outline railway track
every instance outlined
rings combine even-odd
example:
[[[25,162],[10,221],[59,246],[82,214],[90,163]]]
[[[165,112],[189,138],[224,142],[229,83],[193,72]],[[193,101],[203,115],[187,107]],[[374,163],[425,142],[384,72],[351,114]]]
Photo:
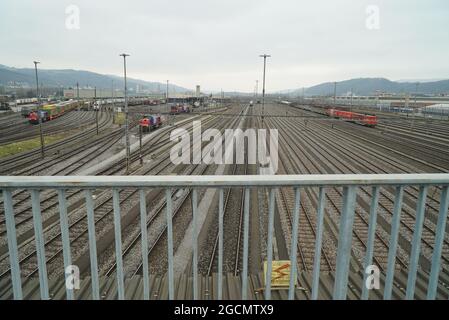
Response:
[[[307,174],[334,173],[330,170],[326,171],[319,163],[322,160],[315,161],[322,158],[309,146],[298,143],[302,140],[302,137],[292,130],[287,123],[276,123],[274,127],[285,128],[286,132],[280,137],[285,136],[291,137],[290,140],[284,139],[284,143],[281,144],[287,152],[285,158],[294,159],[296,155],[292,154],[292,150],[301,150],[297,157],[297,161],[303,164],[295,167],[296,173],[301,172]],[[353,244],[353,251],[355,247],[361,252],[366,252],[366,242],[363,240],[367,238],[368,224],[367,219],[363,217],[361,208],[356,208],[355,213],[353,233],[356,243]],[[388,244],[378,232],[376,232],[376,244],[374,260],[381,269],[385,268],[386,264],[386,258],[388,255]],[[326,203],[330,204],[334,212],[341,216],[342,198],[342,192],[336,188],[329,188],[326,193]],[[400,265],[405,267],[408,264],[398,259]],[[317,198],[316,194],[310,194],[315,201],[317,202]],[[306,169],[306,172],[302,172],[300,168]],[[328,205],[327,210],[330,210]]]
[[[55,134],[67,131],[73,129],[77,129],[81,126],[89,126],[95,123],[95,117],[93,113],[81,111],[71,111],[52,121],[42,123],[44,135]],[[39,129],[37,125],[33,125],[26,122],[18,122],[16,125],[8,127],[4,127],[0,129],[0,145],[30,139],[39,136]]]
[[[233,272],[234,275],[238,275],[240,270],[240,265],[243,248],[242,244],[243,224],[245,193],[245,188],[230,188],[225,191],[223,205],[223,221],[226,222],[223,226],[223,241],[226,245],[223,246],[223,272]],[[219,237],[218,230],[217,228],[213,243],[212,251],[208,262],[207,275],[211,275],[218,270],[218,251]],[[247,174],[247,163],[244,165],[234,165],[230,175],[243,174]]]
[[[104,221],[111,218],[105,218],[111,216],[111,207],[106,204],[111,202],[111,198],[106,196],[106,200],[102,200],[100,205],[101,209],[96,208],[96,218],[99,223],[104,226],[109,225]],[[78,230],[80,227],[83,231],[74,239],[78,242],[85,243],[82,239],[85,238],[87,232],[85,214],[72,222],[70,230],[72,235],[72,232],[78,232],[71,230]],[[50,258],[48,258],[47,263],[53,263],[57,258],[61,259],[61,250],[60,244],[55,246],[56,249],[50,247],[49,251]],[[124,201],[129,200],[133,197],[134,203],[136,192],[129,192],[125,190],[120,193],[120,202],[122,206]],[[34,266],[37,264],[32,261],[36,256],[35,251],[27,254],[21,261],[22,264],[29,262],[27,265]],[[60,237],[60,233],[55,234],[57,235],[52,236],[50,242],[45,244],[47,248],[50,243],[57,243],[57,239]],[[161,161],[166,163],[164,169],[170,165],[170,161],[167,161],[169,157],[165,157]],[[29,271],[30,275],[35,275],[38,269],[31,270],[23,269],[24,272]],[[140,169],[139,174],[157,174],[158,172],[144,171],[143,173]],[[8,275],[9,270],[6,270],[0,277],[0,279]],[[102,199],[104,196],[105,193],[98,195],[98,199]],[[215,119],[212,123],[216,123],[220,120]],[[74,219],[70,214],[69,219]],[[77,229],[72,228],[76,226]],[[100,226],[99,229],[103,229]],[[73,239],[72,241],[71,240],[73,246]]]
[[[63,155],[58,155],[64,148],[73,147],[72,154],[75,154],[81,150],[82,146],[75,147],[76,145],[85,141],[96,134],[96,126],[88,128],[79,133],[66,138],[51,144],[45,147],[46,156],[56,154],[59,160],[63,160]],[[41,162],[41,158],[40,149],[38,148],[32,150],[13,155],[0,160],[1,174],[9,174],[14,170],[36,164],[36,162]],[[102,131],[106,129],[110,125],[112,120],[111,115],[108,113],[99,119],[99,130]],[[65,132],[68,129],[64,129]]]
[[[344,171],[340,171],[337,167],[333,168],[329,167],[325,169],[328,173],[332,172],[343,173],[357,173],[356,169],[348,165],[351,163],[362,163],[361,159],[347,158],[341,154],[332,154],[329,150],[335,149],[343,143],[341,142],[349,140],[340,138],[331,135],[327,136],[324,135],[325,131],[321,130],[322,137],[318,138],[316,134],[312,140],[311,136],[313,135],[307,136],[310,140],[309,146],[320,146],[323,150],[320,154],[315,154],[315,158],[324,158],[328,160],[328,162],[341,162],[340,167],[346,167]],[[409,240],[413,235],[415,217],[411,208],[403,205],[403,216],[401,220],[401,225],[409,235]],[[391,215],[394,200],[392,192],[382,191],[379,203],[379,207]],[[425,223],[422,239],[422,246],[430,252],[434,251],[431,244],[434,237],[434,228]],[[360,188],[362,193],[366,199],[370,199],[371,195],[369,191],[364,188]],[[409,192],[409,195],[415,198],[413,204],[416,205],[417,194]],[[350,148],[341,146],[342,149],[347,150],[354,150]],[[444,257],[445,253],[443,253],[443,259],[447,264],[448,260]],[[325,149],[329,155],[323,154]],[[361,153],[353,152],[355,154],[359,154]],[[335,140],[339,141],[338,144]],[[320,129],[316,129],[317,132]]]
[[[166,247],[166,236],[167,228],[166,219],[164,215],[160,218],[163,222],[157,223],[156,232],[154,227],[150,233],[150,225],[155,224],[154,221],[159,218],[159,216],[164,210],[166,204],[163,199],[158,203],[158,207],[154,214],[150,215],[147,221],[147,232],[150,234],[155,233],[156,237],[152,240],[150,240],[148,254],[148,260],[150,260],[150,256],[160,256],[154,252],[163,251],[162,258],[153,260],[154,261],[158,261],[157,265],[166,265],[166,254],[164,251]],[[172,220],[175,231],[178,224],[176,220],[180,216],[185,216],[186,212],[191,212],[190,202],[187,201],[191,194],[192,189],[183,190],[183,195],[177,201],[177,203],[174,207]],[[139,256],[139,248],[135,248],[140,246],[141,238],[141,232],[139,231],[124,251],[123,258],[124,262],[128,256]],[[143,263],[141,260],[137,267],[130,273],[134,275],[142,273],[143,267]],[[106,275],[111,275],[115,270],[116,266],[115,261],[112,267],[107,271]],[[190,171],[186,174],[192,174],[193,171],[198,169],[198,165],[188,169]],[[198,174],[204,174],[208,168],[206,167],[200,168]],[[235,125],[236,121],[231,119],[231,128]],[[165,270],[163,266],[158,268],[152,268],[154,269]],[[171,192],[175,194],[181,190]],[[199,193],[199,198],[201,198],[203,194]],[[133,250],[138,253],[131,254]],[[187,221],[183,221],[184,224],[187,224]],[[222,127],[226,129],[226,125]],[[163,228],[159,228],[162,224]],[[174,239],[174,243],[176,243],[176,239]],[[185,212],[182,215],[181,212]]]
[[[14,195],[14,201],[16,227],[20,235],[20,228],[24,225],[31,229],[32,227],[32,218],[33,220],[32,209],[30,203],[30,194],[25,190],[19,190]],[[42,194],[41,205],[41,211],[44,216],[49,209],[56,209],[59,203],[58,200],[58,196],[56,192],[47,192]],[[164,150],[168,148],[169,137],[164,137],[164,133],[161,133],[158,137],[152,140],[152,144],[142,150],[144,156],[153,152],[165,146]],[[125,159],[122,159],[110,167],[96,173],[99,175],[112,175],[121,173],[126,163]],[[82,190],[72,189],[66,192],[66,200],[68,201],[72,199],[82,199]],[[5,237],[6,233],[6,227],[3,209],[0,213],[4,216],[0,221],[0,237]],[[137,151],[132,153],[130,159],[132,164],[139,161],[139,155]],[[66,170],[66,174],[71,174],[76,170],[76,166],[71,172]],[[5,250],[0,250],[0,254],[4,253]],[[44,229],[47,223],[44,219]],[[57,212],[54,212],[55,216],[57,216]],[[99,154],[95,153],[96,157]]]

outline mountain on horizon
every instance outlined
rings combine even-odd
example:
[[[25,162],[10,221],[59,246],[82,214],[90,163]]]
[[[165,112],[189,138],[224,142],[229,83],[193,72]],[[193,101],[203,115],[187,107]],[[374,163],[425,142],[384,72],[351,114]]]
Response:
[[[123,78],[118,76],[101,74],[89,71],[68,69],[38,69],[39,82],[46,87],[75,87],[78,81],[80,87],[97,87],[97,89],[111,89],[112,85],[112,81],[114,81],[114,88],[120,88],[124,87],[124,82]],[[5,66],[0,64],[0,85],[6,85],[12,82],[25,84],[31,87],[35,86],[35,70],[32,68],[17,68]],[[153,82],[130,78],[127,78],[127,82],[128,88],[135,90],[137,86],[155,93],[160,91],[165,93],[166,83]],[[175,92],[182,92],[193,91],[173,84],[169,84],[170,91]]]
[[[417,89],[418,94],[432,94],[436,95],[441,94],[449,94],[449,80],[442,80],[419,83],[418,90],[416,87],[416,82],[404,82],[392,81],[385,78],[356,78],[337,82],[337,95],[343,95],[352,93],[355,95],[376,95],[378,92],[396,94],[405,94],[407,93],[414,94]],[[334,82],[326,82],[305,89],[305,94],[310,96],[311,95],[334,96]],[[302,95],[302,89],[297,89],[289,93],[296,95]]]

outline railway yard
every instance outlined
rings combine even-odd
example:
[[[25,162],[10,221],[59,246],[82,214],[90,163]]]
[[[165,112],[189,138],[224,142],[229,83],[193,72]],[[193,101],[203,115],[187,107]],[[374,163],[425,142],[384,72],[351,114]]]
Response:
[[[143,105],[130,107],[130,156],[128,168],[125,157],[124,127],[113,123],[113,111],[71,111],[53,120],[42,124],[45,136],[59,136],[58,140],[46,145],[44,159],[39,148],[0,157],[0,176],[134,175],[138,176],[173,175],[258,175],[260,168],[248,161],[248,144],[245,144],[244,163],[230,164],[173,164],[169,152],[176,143],[169,138],[174,129],[183,129],[190,133],[194,130],[192,121],[201,121],[202,130],[215,129],[222,134],[228,129],[278,129],[278,168],[276,174],[366,174],[445,173],[449,171],[449,121],[405,117],[393,114],[379,114],[374,126],[329,116],[323,109],[295,103],[287,104],[268,100],[263,107],[242,99],[206,111],[199,109],[173,116],[164,105],[152,106],[151,112]],[[219,258],[219,197],[223,203],[223,272],[227,277],[225,298],[236,297],[232,283],[241,276],[247,254],[249,275],[259,280],[267,254],[270,197],[274,198],[273,260],[290,260],[292,234],[297,233],[297,267],[300,274],[297,298],[311,299],[311,281],[307,280],[314,268],[316,241],[322,230],[321,258],[319,262],[323,289],[336,271],[339,230],[343,213],[343,187],[327,187],[324,194],[316,187],[300,188],[299,223],[294,222],[295,188],[283,187],[272,193],[269,188],[225,188],[222,195],[217,189],[198,189],[197,226],[192,223],[192,206],[193,188],[172,188],[172,226],[167,225],[165,191],[158,189],[89,190],[94,219],[98,270],[101,280],[114,278],[118,272],[114,231],[114,207],[120,207],[122,258],[124,279],[141,278],[147,267],[152,278],[152,296],[165,296],[159,289],[167,272],[167,233],[173,233],[174,273],[188,284],[192,271],[192,227],[198,231],[198,274],[205,280],[218,273]],[[20,270],[24,287],[39,278],[39,258],[35,235],[32,200],[37,194],[24,190],[15,190],[12,194]],[[40,190],[40,200],[46,267],[50,282],[64,277],[64,257],[59,205],[62,195],[55,190]],[[82,279],[90,277],[91,259],[88,211],[84,190],[73,188],[65,192],[72,263],[79,267]],[[409,269],[420,194],[419,188],[410,186],[403,189],[395,268],[398,276],[393,289],[393,298],[402,298],[405,293],[404,275]],[[361,290],[355,279],[362,269],[368,241],[372,188],[362,186],[357,190],[350,257],[350,269],[354,271],[349,280],[350,298],[360,299]],[[418,258],[419,273],[415,298],[425,298],[427,290],[425,280],[431,268],[442,193],[442,187],[429,186]],[[394,217],[396,186],[386,186],[378,190],[377,224],[374,235],[373,263],[383,272],[387,272],[391,233]],[[20,114],[0,115],[0,147],[40,137],[38,126],[30,124]],[[4,197],[0,203],[0,300],[13,298]],[[446,223],[437,297],[447,299],[449,295],[449,229]],[[143,133],[139,149],[139,120],[148,113],[161,113],[162,125]],[[142,261],[142,223],[147,233],[148,266]],[[323,230],[319,229],[317,214],[322,196],[324,200]],[[200,291],[203,298],[213,291],[206,282]],[[29,298],[39,297],[39,290],[35,288],[27,292]],[[143,200],[147,214],[144,221],[140,215]],[[57,286],[52,289],[53,297],[65,290]],[[243,246],[245,236],[249,239],[248,253]],[[189,140],[193,155],[199,147]],[[332,295],[323,290],[319,297],[325,299]],[[226,142],[218,143],[214,141],[221,153]],[[247,222],[244,213],[246,204],[250,208]],[[371,299],[382,298],[382,294],[373,293]],[[205,148],[210,142],[201,141],[201,148]],[[102,293],[110,282],[104,281]],[[252,285],[257,294],[256,279]],[[280,298],[285,298],[284,293],[278,292]],[[192,297],[190,291],[183,296]]]

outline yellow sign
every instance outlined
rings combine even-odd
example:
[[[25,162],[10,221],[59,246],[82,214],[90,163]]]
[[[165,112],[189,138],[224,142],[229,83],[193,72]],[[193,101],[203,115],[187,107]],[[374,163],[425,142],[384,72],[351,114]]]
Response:
[[[114,124],[124,125],[123,124],[125,123],[125,114],[122,112],[118,112],[114,114],[114,122],[113,120]]]
[[[285,287],[289,287],[291,270],[291,265],[289,260],[279,260],[277,261],[272,261],[271,284],[273,288]],[[266,260],[264,263],[264,284],[266,284],[267,262]],[[296,273],[294,279],[294,283],[296,286]]]

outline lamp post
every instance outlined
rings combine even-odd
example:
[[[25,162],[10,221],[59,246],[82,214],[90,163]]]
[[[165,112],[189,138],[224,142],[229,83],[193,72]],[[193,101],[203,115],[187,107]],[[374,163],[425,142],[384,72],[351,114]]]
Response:
[[[334,101],[334,107],[336,104],[336,94],[337,86],[337,82],[334,82],[334,99],[333,103]]]
[[[94,88],[94,109],[96,116],[96,133],[98,136],[99,132],[98,117],[99,108],[99,104],[97,103],[96,90],[96,85]]]
[[[78,109],[79,107],[79,84],[78,81],[76,85],[77,87],[77,95]]]
[[[414,85],[416,85],[415,94],[415,98],[414,101],[415,99],[414,103],[415,101],[414,105],[415,104],[414,106],[416,110],[417,106],[417,98],[418,90],[419,82],[418,82]]]
[[[170,113],[168,101],[169,97],[169,80],[166,80],[166,98],[167,120],[168,124],[170,125],[169,121],[168,120],[170,117]]]
[[[123,53],[119,55],[123,57],[124,65],[124,86],[125,106],[125,135],[126,155],[126,174],[130,173],[129,172],[130,152],[129,131],[128,125],[129,121],[128,105],[127,88],[126,67],[126,57],[130,55],[128,54]]]
[[[115,107],[114,94],[114,81],[113,79],[111,85],[111,89],[112,105],[112,110],[113,112]]]
[[[41,109],[39,91],[39,84],[38,79],[37,64],[41,63],[38,61],[33,61],[33,62],[35,66],[36,88],[36,92],[37,100],[38,105],[37,112],[39,123],[40,140],[41,146],[41,157],[44,158],[44,143],[42,126]]]
[[[255,103],[257,103],[258,93],[258,80],[256,80],[255,95],[255,101],[256,99]]]
[[[266,58],[272,56],[265,54],[259,56],[264,58],[263,79],[263,83],[262,98],[262,125],[264,121],[264,112],[265,94],[265,82],[266,64]]]

